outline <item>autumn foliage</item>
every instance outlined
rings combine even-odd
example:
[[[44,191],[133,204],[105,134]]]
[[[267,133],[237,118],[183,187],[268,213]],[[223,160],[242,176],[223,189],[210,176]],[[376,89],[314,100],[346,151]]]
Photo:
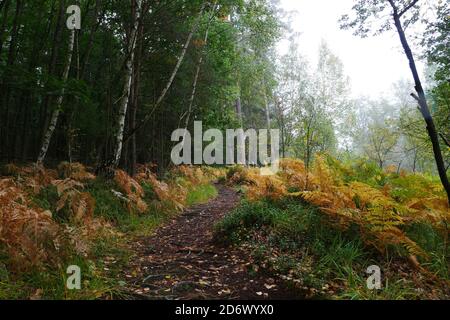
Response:
[[[12,179],[0,179],[0,241],[5,247],[10,259],[11,264],[20,267],[27,265],[37,266],[42,260],[49,260],[54,259],[58,240],[61,235],[61,229],[52,219],[52,213],[39,208],[34,207],[31,203],[29,196],[23,189],[20,184]],[[48,250],[47,242],[51,242],[50,247],[55,250]]]
[[[11,164],[3,168],[4,177],[0,177],[0,248],[8,257],[8,264],[12,270],[19,271],[42,267],[49,264],[54,265],[72,253],[85,256],[89,254],[91,241],[104,232],[114,232],[111,224],[103,217],[95,216],[96,200],[90,191],[90,183],[95,183],[97,177],[81,164],[63,162],[54,170],[32,165],[21,167]],[[150,214],[156,210],[168,213],[181,211],[185,207],[188,188],[211,181],[224,171],[189,167],[180,167],[171,171],[172,178],[167,181],[160,181],[152,170],[152,165],[140,165],[136,177],[131,177],[124,171],[116,169],[113,181],[109,184],[105,183],[104,187],[113,186],[108,192],[123,205],[123,215],[138,214]],[[43,190],[54,190],[56,197],[51,210],[41,207],[35,200]]]
[[[304,164],[301,160],[285,159],[281,160],[280,171],[277,175],[265,177],[258,174],[258,170],[239,167],[230,170],[229,179],[231,184],[239,183],[244,186],[249,200],[259,200],[263,199],[278,200],[289,197],[303,201],[318,207],[322,213],[328,216],[330,221],[335,227],[346,229],[352,226],[357,226],[361,237],[367,245],[371,246],[385,254],[391,249],[400,255],[406,255],[413,259],[417,256],[426,260],[428,256],[424,249],[406,235],[405,229],[414,223],[427,222],[448,238],[448,225],[450,221],[450,213],[444,191],[438,182],[420,174],[397,173],[389,168],[386,171],[364,176],[366,163],[347,165],[329,157],[317,156],[311,171],[307,172]]]

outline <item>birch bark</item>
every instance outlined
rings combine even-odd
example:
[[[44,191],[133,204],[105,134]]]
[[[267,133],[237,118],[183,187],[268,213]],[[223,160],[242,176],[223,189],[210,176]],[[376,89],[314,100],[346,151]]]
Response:
[[[57,99],[55,108],[52,114],[50,122],[44,137],[37,161],[37,165],[42,165],[45,158],[46,157],[51,140],[52,137],[58,122],[59,117],[65,92],[65,85],[67,81],[71,66],[74,48],[75,39],[75,35],[76,29],[71,30],[66,61],[62,77],[63,86],[59,95]]]
[[[113,162],[113,166],[117,167],[119,164],[122,152],[123,144],[123,139],[125,123],[125,120],[129,102],[131,84],[132,80],[134,61],[138,27],[139,23],[142,5],[142,0],[136,0],[136,7],[134,20],[132,30],[131,29],[127,53],[127,59],[125,69],[125,82],[122,93],[122,97],[120,101],[119,107],[118,128],[116,135],[116,141]]]
[[[199,26],[203,12],[205,7],[205,3],[203,3],[198,16],[187,38],[182,50],[175,67],[166,85],[157,100],[153,108],[153,111],[147,114],[141,122],[128,134],[124,140],[126,141],[130,138],[150,120],[153,114],[153,112],[161,103],[164,99],[174,80],[183,61],[193,36],[196,32]]]

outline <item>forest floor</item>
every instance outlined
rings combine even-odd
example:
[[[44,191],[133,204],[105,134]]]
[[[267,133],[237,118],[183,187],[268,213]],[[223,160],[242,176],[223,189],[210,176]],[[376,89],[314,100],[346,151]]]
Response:
[[[130,295],[137,299],[292,299],[299,296],[287,287],[282,281],[261,272],[255,272],[253,262],[248,253],[241,247],[224,247],[214,242],[214,225],[220,221],[232,210],[238,206],[240,198],[236,191],[227,187],[217,185],[219,193],[216,198],[206,203],[197,205],[185,210],[181,215],[156,230],[152,236],[138,238],[132,246],[134,254],[124,275]]]

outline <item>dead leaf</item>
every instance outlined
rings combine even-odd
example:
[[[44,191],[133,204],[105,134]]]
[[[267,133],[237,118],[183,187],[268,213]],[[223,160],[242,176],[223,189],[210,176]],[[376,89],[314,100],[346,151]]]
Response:
[[[43,290],[41,289],[37,289],[34,294],[30,296],[30,300],[41,300],[42,298]]]
[[[264,285],[266,289],[270,290],[278,286],[276,285],[272,285],[266,284]]]

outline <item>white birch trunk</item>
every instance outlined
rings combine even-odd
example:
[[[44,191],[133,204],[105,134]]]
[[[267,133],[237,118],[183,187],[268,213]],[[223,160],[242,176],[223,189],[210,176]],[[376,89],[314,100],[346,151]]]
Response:
[[[239,122],[239,126],[241,130],[238,135],[237,138],[237,147],[238,153],[237,160],[237,164],[243,165],[247,165],[246,148],[245,138],[244,131],[244,122],[240,94],[239,92],[239,96],[236,100],[236,111]],[[239,157],[239,152],[242,156],[242,158]]]
[[[188,48],[193,36],[195,33],[199,25],[205,5],[203,4],[200,12],[199,16],[198,16],[193,28],[189,34],[187,39],[184,45],[180,56],[168,82],[166,86],[163,90],[161,94],[156,103],[156,105],[159,105],[162,101],[170,88],[179,69],[183,61]]]
[[[189,101],[188,112],[187,117],[185,123],[185,129],[187,129],[189,124],[190,118],[192,114],[193,105],[197,89],[197,85],[201,68],[201,66],[203,62],[203,54],[201,54],[199,59],[198,62],[194,79],[193,84],[193,86],[191,94]],[[210,24],[208,24],[208,26],[205,32],[204,42],[204,46],[208,46],[207,45],[209,34],[209,28]],[[211,21],[214,15],[215,11],[215,6],[214,8],[210,20]]]
[[[142,4],[142,0],[136,0],[136,10],[132,29],[130,33],[130,37],[128,46],[127,51],[127,55],[128,55],[125,67],[125,83],[123,88],[122,97],[120,101],[119,107],[118,130],[116,136],[116,141],[113,161],[113,165],[116,167],[118,166],[120,161],[123,145],[123,137],[125,124],[125,120],[128,107],[131,85],[132,81],[133,69],[138,27],[141,11]]]
[[[192,29],[189,34],[184,45],[175,67],[167,83],[156,102],[152,110],[156,110],[156,109],[164,99],[174,80],[183,61],[193,36],[196,32],[200,23],[203,12],[205,7],[205,3],[203,3],[201,9]],[[146,124],[150,119],[153,114],[153,112],[147,114],[141,122],[127,135],[126,140],[127,140],[136,132]]]
[[[72,61],[75,39],[75,35],[76,29],[71,30],[66,63],[63,73],[62,78],[63,86],[59,96],[58,96],[55,108],[52,115],[50,123],[43,140],[42,144],[37,161],[37,165],[42,165],[47,153],[50,143],[52,137],[56,127],[61,111],[62,104],[65,92],[65,87],[69,74]]]

